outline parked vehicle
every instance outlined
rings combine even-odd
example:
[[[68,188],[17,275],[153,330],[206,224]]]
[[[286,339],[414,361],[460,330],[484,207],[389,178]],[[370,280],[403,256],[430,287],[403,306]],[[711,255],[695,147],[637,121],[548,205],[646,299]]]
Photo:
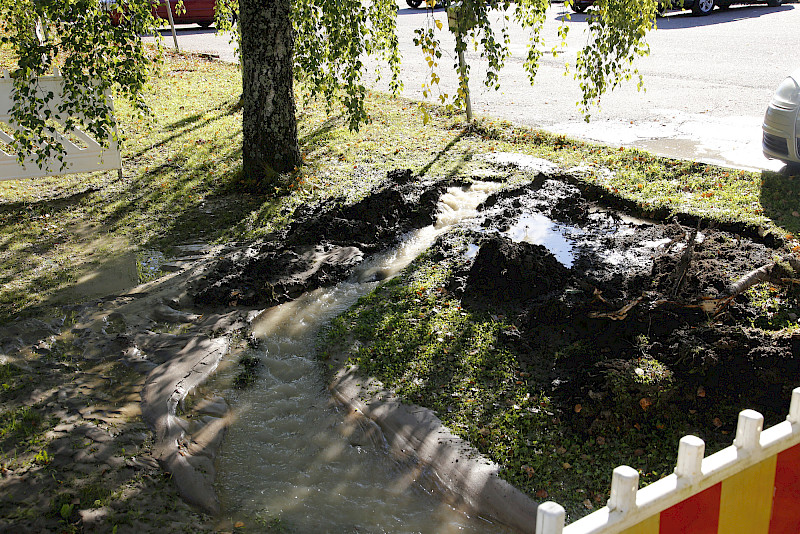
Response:
[[[169,2],[175,24],[190,24],[194,23],[204,28],[209,27],[214,21],[216,0],[183,0],[183,12],[178,12],[178,6],[179,0],[169,0]],[[164,0],[159,0],[156,14],[160,19],[168,20],[168,16]]]
[[[800,68],[781,82],[774,94],[767,108],[762,126],[763,134],[762,147],[764,155],[768,158],[779,160],[791,165],[800,165],[800,101]]]
[[[662,13],[667,10],[679,10],[690,9],[694,16],[701,16],[709,14],[715,6],[723,10],[727,9],[734,4],[742,4],[765,3],[771,7],[779,7],[783,0],[682,0],[674,0],[668,4],[663,4],[659,3],[659,11]],[[596,0],[574,0],[571,6],[573,10],[578,13],[583,13],[586,9],[594,4]]]
[[[181,10],[178,9],[179,0],[169,0],[169,2],[175,24],[197,24],[204,28],[209,27],[215,21],[215,14],[216,0],[183,0]],[[122,16],[115,8],[116,0],[101,0],[106,10],[111,11],[113,23],[118,25]],[[166,5],[164,0],[154,0],[154,14],[161,19],[168,20],[168,15]]]

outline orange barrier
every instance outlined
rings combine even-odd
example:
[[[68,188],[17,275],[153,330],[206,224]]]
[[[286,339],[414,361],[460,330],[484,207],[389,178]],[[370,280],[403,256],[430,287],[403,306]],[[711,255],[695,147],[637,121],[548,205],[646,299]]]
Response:
[[[536,534],[800,534],[800,387],[793,390],[788,420],[763,431],[763,415],[750,409],[740,413],[733,445],[704,459],[704,442],[693,435],[680,439],[676,473],[638,490],[638,472],[627,466],[620,466],[613,471],[611,495],[607,506],[569,525],[564,527],[564,509],[555,502],[547,502],[540,505],[537,512]]]

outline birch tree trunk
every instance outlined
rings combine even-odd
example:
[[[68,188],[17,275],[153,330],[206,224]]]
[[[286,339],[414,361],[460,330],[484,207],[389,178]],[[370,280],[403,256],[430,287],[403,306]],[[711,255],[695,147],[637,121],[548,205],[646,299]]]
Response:
[[[290,18],[290,0],[240,0],[241,59],[243,82],[242,106],[243,112],[243,168],[246,180],[253,181],[260,187],[274,183],[278,173],[289,172],[302,163],[298,142],[293,85],[293,66],[294,34]]]

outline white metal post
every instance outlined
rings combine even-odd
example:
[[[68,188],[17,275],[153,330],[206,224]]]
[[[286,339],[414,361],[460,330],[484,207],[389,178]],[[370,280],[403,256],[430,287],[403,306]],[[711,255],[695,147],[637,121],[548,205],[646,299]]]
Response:
[[[167,12],[173,38],[176,51],[180,51],[177,39],[177,36],[173,17],[171,7],[169,0],[164,0]]]

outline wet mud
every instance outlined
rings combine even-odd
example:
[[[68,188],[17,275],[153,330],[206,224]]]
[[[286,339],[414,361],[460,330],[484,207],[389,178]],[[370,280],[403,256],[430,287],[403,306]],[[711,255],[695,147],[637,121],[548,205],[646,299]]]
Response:
[[[315,288],[332,285],[347,278],[364,259],[366,254],[378,251],[397,243],[403,233],[432,224],[435,219],[438,200],[446,186],[440,183],[421,184],[413,178],[410,170],[398,170],[389,172],[384,186],[357,204],[339,206],[336,200],[312,210],[303,210],[295,215],[296,222],[281,234],[223,258],[201,281],[194,290],[195,303],[202,306],[256,306],[267,307],[285,302]]]
[[[734,280],[780,256],[780,242],[749,229],[663,213],[649,213],[651,219],[642,219],[639,208],[581,183],[573,173],[548,166],[532,171],[530,184],[493,193],[479,208],[479,217],[458,231],[443,235],[432,248],[435,258],[455,265],[449,286],[465,308],[504,316],[515,325],[504,341],[545,390],[549,389],[578,433],[601,433],[655,419],[681,419],[692,413],[692,424],[731,432],[738,410],[749,407],[763,411],[769,425],[780,421],[800,370],[800,335],[776,334],[755,326],[769,314],[744,293],[718,307],[714,306]],[[313,288],[344,280],[367,255],[396,243],[405,232],[433,223],[438,199],[446,184],[423,183],[406,171],[392,171],[381,189],[357,204],[343,207],[319,207],[304,214],[281,236],[224,259],[194,287],[195,303],[201,306],[266,306],[283,302]],[[798,290],[792,286],[779,290],[787,302],[797,304]]]
[[[457,264],[450,286],[465,307],[505,315],[517,328],[504,340],[545,390],[549,389],[578,434],[600,435],[652,421],[676,421],[717,430],[724,435],[734,430],[737,411],[749,407],[763,411],[769,426],[784,419],[786,403],[800,376],[800,335],[778,334],[757,326],[771,315],[745,293],[726,301],[731,283],[754,269],[774,262],[781,252],[764,242],[719,228],[709,221],[695,221],[690,227],[675,220],[640,220],[621,210],[608,208],[567,180],[546,179],[524,187],[499,192],[483,203],[481,222],[460,236],[444,236],[435,247],[440,260],[451,259]],[[794,284],[768,289],[796,309],[799,294]]]

